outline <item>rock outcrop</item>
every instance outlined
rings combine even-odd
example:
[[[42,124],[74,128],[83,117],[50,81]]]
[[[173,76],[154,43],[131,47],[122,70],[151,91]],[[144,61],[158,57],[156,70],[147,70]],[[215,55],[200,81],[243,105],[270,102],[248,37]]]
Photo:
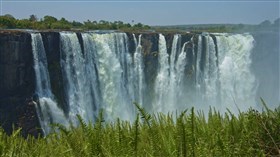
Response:
[[[30,34],[26,32],[12,31],[1,31],[0,34],[0,122],[1,126],[10,134],[14,128],[15,129],[18,127],[24,127],[23,131],[23,135],[28,135],[26,134],[31,133],[36,136],[41,131],[34,130],[38,124],[38,120],[36,116],[36,111],[33,105],[27,105],[29,104],[28,100],[31,99],[33,94],[35,90],[35,75],[33,67],[33,59],[31,42],[31,38]]]

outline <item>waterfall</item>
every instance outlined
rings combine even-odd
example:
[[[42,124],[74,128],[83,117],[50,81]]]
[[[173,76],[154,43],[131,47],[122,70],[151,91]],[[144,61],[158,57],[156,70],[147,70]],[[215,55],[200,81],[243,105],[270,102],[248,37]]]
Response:
[[[196,73],[195,80],[195,87],[196,91],[195,100],[196,103],[201,104],[201,102],[203,102],[200,97],[200,93],[202,92],[201,85],[202,87],[202,80],[203,78],[201,70],[202,68],[201,69],[202,62],[201,64],[202,48],[202,36],[200,35],[198,36],[197,49],[197,54],[195,65],[196,63],[196,70],[195,68]]]
[[[59,123],[68,126],[68,122],[65,117],[63,111],[59,108],[58,107],[56,102],[52,93],[49,76],[48,69],[47,59],[41,35],[40,33],[33,33],[31,34],[32,42],[32,48],[34,63],[34,67],[36,79],[36,94],[37,94],[39,98],[39,102],[37,102],[36,107],[41,126],[44,133],[44,134],[48,134],[51,130],[50,129],[50,124],[53,123]]]
[[[69,106],[69,117],[75,125],[76,123],[77,125],[76,116],[78,113],[86,122],[94,121],[95,115],[93,114],[94,102],[91,89],[91,85],[92,81],[89,80],[86,66],[92,66],[90,61],[87,65],[81,49],[79,41],[76,33],[62,32],[60,33],[61,39],[61,62],[60,62],[63,75],[63,79],[65,83],[64,92],[65,90],[67,103]]]
[[[163,112],[168,102],[166,102],[166,100],[168,95],[169,77],[169,56],[167,52],[167,49],[165,37],[161,34],[159,34],[159,49],[158,60],[159,64],[158,73],[156,79],[155,88],[155,92],[156,96],[153,105],[153,109],[154,111]]]
[[[125,33],[110,33],[106,34],[92,34],[92,39],[96,46],[98,61],[97,63],[101,94],[103,98],[103,103],[102,107],[107,115],[107,118],[112,120],[117,117],[127,120],[133,119],[135,115],[130,111],[134,111],[133,101],[135,101],[133,91],[131,91],[133,84],[132,77],[133,79],[132,73],[133,69],[132,64],[132,56],[128,52],[127,41],[127,37]]]
[[[78,114],[87,121],[92,121],[93,122],[98,115],[98,112],[101,108],[105,110],[107,120],[112,120],[118,117],[129,120],[134,119],[135,113],[130,112],[136,109],[133,105],[133,101],[143,101],[140,94],[143,87],[143,70],[141,50],[140,44],[138,45],[133,57],[128,51],[128,41],[126,33],[110,33],[106,34],[82,33],[83,44],[84,48],[84,55],[76,33],[64,32],[60,33],[61,39],[61,65],[65,86],[66,99],[70,109],[69,114],[70,119],[75,119],[76,114]],[[138,93],[135,93],[134,85],[136,84],[139,90]],[[133,60],[134,59],[135,64],[133,67]],[[135,76],[140,76],[135,80]]]
[[[219,62],[221,89],[220,88],[221,94],[221,103],[224,109],[226,107],[233,111],[237,111],[236,105],[242,111],[246,110],[249,106],[256,107],[255,97],[256,93],[256,86],[255,76],[252,74],[250,64],[251,66],[251,52],[254,45],[254,38],[250,35],[247,34],[243,35],[239,34],[235,35],[220,35],[216,35],[217,42],[217,46],[219,49],[219,56],[218,58]],[[233,103],[235,105],[229,105]]]
[[[176,65],[176,61],[177,51],[179,48],[178,43],[181,37],[180,35],[176,34],[173,39],[171,52],[170,57],[170,72],[169,87],[169,91],[167,103],[168,107],[166,105],[166,108],[171,109],[173,104],[174,105],[177,104],[176,101],[176,96],[177,83],[178,79],[176,73],[177,75],[177,71],[176,71],[178,67]]]
[[[246,110],[250,106],[255,106],[254,96],[256,93],[255,88],[256,84],[254,76],[250,70],[251,59],[250,57],[253,46],[254,38],[250,35],[246,35],[214,34],[217,41],[217,46],[218,52],[216,52],[213,38],[208,34],[206,35],[200,35],[198,39],[198,46],[196,64],[196,99],[199,106],[212,106],[219,109],[220,111],[225,112],[228,108],[234,113],[238,113],[238,109],[242,111]],[[205,38],[205,53],[203,53],[203,49],[202,38]],[[246,103],[246,107],[241,105]]]
[[[155,112],[163,112],[165,113],[173,111],[184,108],[181,100],[185,98],[183,87],[184,72],[186,65],[186,53],[185,48],[188,42],[184,43],[182,49],[179,44],[181,39],[180,35],[176,34],[173,39],[171,52],[170,56],[167,52],[165,37],[161,33],[159,36],[159,54],[158,58],[159,62],[159,67],[155,85],[156,98],[153,103]]]
[[[134,84],[135,94],[136,98],[135,101],[141,105],[143,105],[143,97],[145,85],[144,74],[144,67],[142,51],[141,40],[142,35],[139,35],[138,43],[135,36],[133,33],[134,42],[136,46],[137,45],[135,52],[133,56],[134,64],[134,79],[135,77]]]
[[[84,48],[85,70],[86,78],[88,81],[86,81],[86,84],[89,88],[89,93],[92,98],[93,108],[93,114],[96,118],[98,116],[98,112],[103,103],[103,100],[101,96],[99,79],[98,74],[98,69],[97,65],[98,59],[96,48],[92,38],[91,34],[87,33],[82,33],[83,42]]]
[[[158,41],[158,53],[153,53],[153,57],[156,61],[147,59],[145,55],[148,55],[144,46],[147,41],[146,36],[139,35],[138,38],[133,33],[130,39],[126,33],[119,33],[115,32],[107,33],[90,33],[86,32],[78,34],[73,32],[60,32],[60,66],[62,74],[64,92],[66,103],[69,109],[65,115],[57,105],[50,85],[47,60],[41,35],[38,33],[31,34],[34,59],[34,67],[36,75],[36,91],[40,100],[37,109],[41,125],[46,133],[50,132],[48,125],[49,123],[58,122],[68,126],[68,120],[77,125],[76,115],[78,114],[87,122],[95,122],[98,112],[103,108],[106,121],[113,121],[118,118],[125,120],[134,121],[137,111],[132,102],[137,102],[141,105],[145,106],[144,102],[151,101],[150,112],[169,112],[180,111],[193,106],[197,109],[208,110],[210,105],[220,111],[225,112],[228,107],[233,113],[238,113],[238,108],[242,111],[248,109],[249,106],[255,107],[256,83],[254,74],[251,71],[251,52],[254,45],[254,40],[252,36],[248,34],[197,34],[186,38],[178,34],[174,34],[172,44],[163,34],[159,34]],[[150,75],[146,70],[153,68],[155,73],[153,79],[149,79]],[[134,44],[135,50],[129,51],[129,44]],[[151,61],[155,61],[156,65],[148,63]],[[146,89],[152,89],[150,92]],[[145,82],[148,80],[153,82]]]
[[[189,42],[185,42],[183,45],[182,49],[179,52],[178,58],[176,63],[175,65],[176,69],[175,78],[175,89],[173,90],[174,92],[174,97],[171,98],[174,100],[178,100],[173,104],[178,106],[175,109],[177,110],[183,110],[187,107],[185,106],[187,102],[191,103],[189,98],[186,99],[186,91],[190,90],[188,86],[187,88],[184,84],[185,72],[185,68],[187,64],[186,57],[186,52],[187,54],[186,50],[185,52],[186,46]],[[192,91],[191,91],[192,93],[194,92]],[[185,88],[187,89],[184,89]]]
[[[206,40],[206,50],[205,65],[203,73],[204,82],[204,87],[205,93],[203,96],[202,100],[205,102],[209,103],[211,105],[215,105],[216,107],[217,99],[217,90],[218,92],[217,85],[217,74],[218,69],[216,63],[217,60],[215,46],[213,39],[210,35],[206,35],[208,36],[205,36]]]

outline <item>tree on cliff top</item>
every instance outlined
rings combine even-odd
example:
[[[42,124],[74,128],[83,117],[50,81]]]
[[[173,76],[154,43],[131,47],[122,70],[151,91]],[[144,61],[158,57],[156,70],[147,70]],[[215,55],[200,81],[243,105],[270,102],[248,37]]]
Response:
[[[38,20],[36,16],[37,15],[31,14],[33,15],[30,15],[29,21],[34,22],[36,22]]]
[[[16,26],[16,19],[12,16],[8,14],[7,14],[3,16],[0,16],[0,28],[7,28],[5,29],[15,28]]]
[[[103,20],[98,21],[100,22],[87,20],[87,21],[83,23],[74,21],[70,22],[64,18],[58,19],[52,16],[47,15],[43,17],[44,18],[40,20],[33,14],[27,19],[15,19],[12,15],[8,14],[7,15],[1,16],[0,17],[0,28],[9,29],[17,28],[18,29],[62,29],[66,30],[73,29],[84,29],[88,30],[92,29],[111,30],[132,30],[149,29],[150,27],[141,23],[138,23],[134,25],[120,21],[111,22]]]

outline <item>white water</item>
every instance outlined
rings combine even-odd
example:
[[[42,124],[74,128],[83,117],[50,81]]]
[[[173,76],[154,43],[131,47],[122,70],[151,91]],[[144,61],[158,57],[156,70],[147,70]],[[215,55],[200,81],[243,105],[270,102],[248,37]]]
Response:
[[[67,103],[70,109],[69,114],[69,119],[75,119],[76,115],[78,114],[87,121],[94,121],[97,116],[100,109],[104,109],[106,120],[113,120],[118,117],[125,120],[134,120],[136,112],[133,102],[137,102],[141,104],[143,101],[144,75],[143,69],[144,70],[141,42],[141,35],[139,36],[139,40],[134,55],[131,55],[128,51],[128,39],[125,33],[110,33],[106,34],[82,33],[82,36],[84,48],[84,54],[82,54],[82,50],[77,35],[74,33],[69,33],[66,32],[60,33],[61,37],[61,51],[62,55],[61,66],[66,87],[65,88],[65,92],[67,96]]]
[[[254,38],[250,35],[243,35],[237,34],[239,35],[230,35],[226,36],[224,35],[216,36],[217,40],[217,45],[219,49],[219,62],[221,89],[220,88],[221,94],[221,106],[223,110],[226,107],[233,111],[237,111],[237,107],[242,111],[248,109],[248,106],[256,107],[256,103],[254,99],[255,98],[257,86],[254,75],[252,73],[250,68],[251,62],[251,53],[253,46]]]
[[[153,111],[164,112],[165,109],[167,109],[166,106],[168,105],[166,101],[168,96],[169,76],[169,61],[168,63],[169,56],[167,52],[167,49],[165,37],[161,34],[159,34],[159,44],[158,65],[158,73],[156,78],[155,87],[155,99],[153,105]]]
[[[180,35],[174,35],[171,52],[170,56],[167,52],[166,43],[164,36],[160,34],[159,37],[159,52],[158,57],[159,65],[158,72],[155,85],[155,91],[156,97],[153,104],[154,106],[153,111],[158,112],[165,112],[163,113],[172,112],[184,108],[183,102],[187,102],[181,100],[186,99],[186,95],[184,95],[184,84],[183,80],[185,75],[184,74],[186,63],[187,65],[185,47],[188,42],[184,43],[182,47],[177,43],[180,43],[181,37]],[[170,58],[170,63],[169,61]]]
[[[95,118],[93,107],[95,105],[91,90],[93,85],[92,85],[94,77],[89,77],[94,74],[92,74],[93,67],[92,62],[87,62],[84,57],[76,33],[70,33],[64,32],[60,33],[61,39],[61,62],[60,62],[62,70],[63,77],[65,85],[64,90],[66,94],[66,99],[69,106],[69,117],[75,125],[77,123],[76,119],[76,115],[79,114],[85,121],[89,122],[93,122]],[[89,57],[91,56],[86,55]]]
[[[170,70],[169,75],[170,75],[169,82],[169,89],[168,100],[170,100],[166,102],[168,106],[165,106],[165,108],[170,109],[174,108],[171,106],[177,104],[176,99],[177,94],[175,94],[179,91],[176,91],[177,87],[177,81],[179,81],[177,77],[177,71],[176,71],[178,67],[176,65],[176,59],[177,51],[179,46],[178,45],[178,41],[180,40],[181,36],[177,34],[175,36],[174,34],[174,39],[173,39],[171,52],[170,57]],[[168,76],[164,76],[167,77],[169,77]],[[168,113],[168,110],[167,111]]]
[[[94,43],[96,47],[98,60],[97,62],[99,81],[100,85],[101,97],[103,98],[103,102],[102,107],[107,115],[107,119],[112,120],[118,117],[122,119],[129,120],[133,119],[135,110],[132,102],[135,101],[135,97],[133,89],[133,77],[132,56],[128,53],[127,42],[127,38],[126,34],[122,33],[111,33],[109,34],[91,34]]]
[[[218,102],[217,100],[218,94],[217,84],[218,78],[217,71],[218,73],[217,63],[216,65],[217,60],[214,41],[211,36],[207,35],[206,37],[205,35],[206,41],[206,58],[204,70],[203,74],[202,78],[203,77],[204,90],[205,94],[201,93],[203,95],[202,99],[203,101],[208,103],[208,104],[217,106]]]
[[[195,88],[196,90],[195,101],[196,103],[201,104],[203,102],[200,97],[200,93],[202,92],[202,80],[203,78],[201,68],[201,64],[202,48],[203,44],[202,46],[202,37],[200,34],[198,37],[197,49],[197,53],[196,64],[195,62],[196,66]]]
[[[48,70],[47,67],[48,67],[47,60],[43,43],[42,38],[40,33],[33,33],[31,34],[32,42],[32,49],[34,61],[34,67],[36,78],[36,94],[38,95],[39,99],[39,104],[36,104],[37,112],[39,116],[40,124],[43,130],[44,134],[48,134],[51,130],[50,129],[50,124],[53,123],[59,123],[68,126],[68,122],[65,117],[63,111],[59,108],[58,107],[53,95],[51,89]]]
[[[103,34],[89,33],[82,33],[83,50],[75,33],[60,32],[61,48],[61,60],[60,64],[62,69],[64,89],[69,110],[68,117],[76,125],[76,114],[81,115],[84,120],[94,122],[101,108],[105,110],[105,120],[114,120],[118,117],[122,119],[131,121],[134,119],[137,112],[133,104],[134,100],[144,106],[145,101],[152,102],[152,104],[150,112],[169,112],[189,108],[193,106],[197,109],[204,109],[206,112],[210,105],[223,112],[228,108],[234,113],[238,112],[237,107],[242,111],[255,104],[256,85],[255,78],[250,69],[251,61],[250,57],[253,46],[254,38],[250,35],[245,35],[215,34],[217,45],[215,45],[214,39],[208,34],[198,35],[198,42],[192,39],[183,43],[181,35],[174,35],[170,55],[167,51],[167,45],[165,37],[159,33],[158,50],[158,67],[153,88],[155,92],[146,91],[148,83],[145,81],[145,77],[151,77],[144,73],[146,64],[142,46],[142,35],[139,35],[137,40],[135,34],[133,36],[135,52],[129,52],[128,46],[129,40],[125,33],[107,33]],[[38,67],[39,61],[34,65],[36,73],[37,83],[44,82],[45,84],[38,85],[37,93],[46,93],[40,101],[54,100],[51,91],[47,70],[47,62],[42,62]],[[44,116],[59,121],[60,116],[46,114],[57,110],[55,101],[46,103],[52,105],[47,108],[42,108],[42,112]],[[152,94],[152,100],[148,100],[147,93]],[[35,46],[35,41],[32,47],[43,49],[42,46]],[[34,52],[44,52],[34,48]],[[48,123],[52,120],[40,120]],[[35,53],[34,59],[38,60]],[[190,60],[188,56],[194,56]],[[39,67],[43,69],[37,72]],[[39,54],[44,58],[46,56]],[[196,50],[193,45],[197,46]]]
[[[143,105],[143,98],[144,100],[143,94],[145,86],[144,73],[143,52],[142,54],[142,52],[141,39],[142,35],[139,35],[138,43],[135,36],[133,33],[134,41],[135,45],[137,45],[136,50],[133,57],[134,69],[134,75],[135,81],[133,87],[134,87],[132,90],[136,89],[135,90],[135,94],[136,98],[135,101],[141,105]]]
[[[189,43],[187,42],[185,43],[184,43],[182,48],[178,57],[178,59],[175,66],[176,67],[175,84],[174,94],[172,95],[174,95],[173,99],[177,101],[174,102],[174,104],[178,106],[174,108],[173,111],[176,110],[184,110],[186,107],[187,102],[190,102],[190,99],[186,96],[185,91],[189,90],[188,89],[189,88],[184,85],[185,69],[185,68],[187,64],[186,58],[186,54],[187,52],[185,51],[186,45]],[[188,88],[187,89],[183,89],[186,88]],[[187,100],[185,99],[187,98]]]
[[[226,109],[228,109],[234,113],[238,113],[238,110],[243,111],[249,108],[249,106],[256,108],[255,103],[256,85],[255,78],[250,69],[251,61],[250,57],[253,46],[254,38],[250,35],[242,35],[216,34],[217,44],[218,53],[216,54],[214,41],[209,35],[205,35],[206,45],[207,45],[205,58],[206,58],[204,67],[201,68],[202,54],[202,37],[204,36],[199,36],[198,43],[198,48],[196,64],[196,90],[197,95],[196,96],[198,101],[196,102],[202,109],[207,110],[208,106],[212,106],[222,112],[226,112]],[[202,71],[199,69],[205,69]]]
[[[256,93],[256,84],[254,76],[250,71],[251,58],[250,57],[253,46],[253,37],[250,35],[216,35],[218,52],[216,52],[215,45],[213,38],[208,34],[198,36],[197,52],[194,52],[194,48],[192,48],[192,53],[193,57],[197,53],[195,65],[192,65],[192,70],[196,69],[195,75],[195,79],[193,83],[188,83],[188,85],[194,84],[196,91],[191,91],[193,90],[190,86],[186,86],[186,82],[185,68],[188,63],[185,50],[187,44],[193,43],[193,39],[190,41],[183,44],[181,49],[177,44],[180,39],[180,35],[175,35],[172,44],[171,54],[168,55],[164,36],[160,34],[159,39],[159,54],[158,58],[159,64],[158,72],[155,85],[155,92],[156,96],[153,105],[153,111],[158,112],[167,112],[189,108],[192,106],[207,111],[210,105],[220,111],[225,112],[228,108],[234,113],[238,113],[238,110],[245,111],[250,105],[256,109],[254,97]],[[206,47],[204,48],[205,52],[203,52],[202,38],[204,38]]]

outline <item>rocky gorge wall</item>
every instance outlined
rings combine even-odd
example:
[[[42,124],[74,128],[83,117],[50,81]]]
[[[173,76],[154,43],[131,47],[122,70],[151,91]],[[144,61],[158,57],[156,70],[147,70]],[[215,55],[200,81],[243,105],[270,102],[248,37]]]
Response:
[[[0,122],[1,126],[10,134],[13,128],[23,127],[23,135],[27,135],[27,132],[37,136],[39,132],[36,128],[39,123],[37,117],[36,111],[33,105],[30,100],[35,90],[35,75],[33,67],[33,59],[31,43],[31,38],[30,34],[26,32],[10,31],[0,31]]]
[[[227,80],[220,79],[224,75],[220,70],[222,71],[230,56],[218,58],[233,51],[231,43],[236,37],[236,43],[242,42],[246,43],[245,38],[241,36],[233,36],[229,42],[228,35],[220,34],[216,35],[214,34],[206,35],[186,33],[179,36],[179,39],[175,39],[175,33],[163,33],[165,40],[163,42],[158,33],[126,33],[127,43],[113,43],[113,45],[126,45],[131,57],[135,54],[140,45],[144,67],[143,71],[145,86],[143,102],[145,109],[152,111],[163,111],[161,107],[155,106],[151,103],[157,103],[156,99],[160,96],[165,100],[173,99],[169,103],[174,103],[183,104],[187,101],[195,103],[197,98],[205,100],[216,99],[213,103],[223,102],[223,94],[227,93],[227,89],[223,89],[223,84],[228,84]],[[36,92],[36,78],[34,68],[34,59],[32,45],[31,32],[25,31],[20,31],[2,30],[0,33],[0,124],[9,134],[15,128],[21,127],[23,136],[30,134],[37,136],[43,132],[40,128],[40,121],[37,115],[38,111],[35,106],[38,101],[38,96]],[[257,80],[255,86],[257,94],[252,96],[257,100],[264,94],[264,98],[269,99],[269,103],[275,104],[279,103],[279,88],[274,88],[279,86],[279,48],[276,41],[280,39],[274,34],[252,34],[255,40],[253,49],[250,57],[253,63],[249,66]],[[62,67],[63,56],[61,32],[50,31],[52,32],[42,31],[40,33],[46,55],[46,60],[52,92],[59,108],[64,112],[66,118],[70,117],[71,109],[67,95],[66,88],[70,85],[65,79],[65,71]],[[182,67],[182,73],[183,83],[180,87],[172,77],[179,69],[172,70],[172,64],[179,62],[179,56],[180,52],[185,53],[184,65],[177,65]],[[85,42],[85,35],[81,32],[76,32],[82,55],[85,58],[89,50]],[[128,75],[129,68],[122,64],[122,75]],[[166,62],[161,62],[161,56],[164,52],[168,56]],[[161,75],[167,75],[169,80],[158,81]],[[236,87],[244,85],[234,79],[232,80]],[[237,75],[233,71],[228,80]],[[164,88],[157,89],[157,87],[166,87],[168,90],[164,93]],[[170,92],[180,93],[177,95],[170,96]],[[162,101],[164,107],[169,109],[171,108]],[[93,110],[97,110],[98,106],[93,105]],[[160,90],[162,95],[158,95],[156,90]],[[171,65],[164,68],[163,63]],[[72,44],[69,51],[75,48]],[[204,97],[193,97],[200,94]],[[214,97],[210,97],[212,93],[216,93]],[[172,101],[175,98],[183,100]],[[224,107],[220,104],[214,107]],[[246,46],[241,44],[239,49]],[[52,122],[51,113],[48,113]],[[209,93],[212,89],[217,91]],[[165,41],[166,47],[162,48]],[[229,44],[224,46],[220,43]],[[99,70],[97,65],[95,71]],[[179,94],[184,92],[185,96]],[[141,39],[140,44],[136,43]],[[237,63],[232,63],[235,67]],[[215,76],[211,74],[215,72]],[[127,83],[126,79],[123,83]],[[231,66],[226,65],[227,68]],[[103,74],[96,72],[96,74]]]

